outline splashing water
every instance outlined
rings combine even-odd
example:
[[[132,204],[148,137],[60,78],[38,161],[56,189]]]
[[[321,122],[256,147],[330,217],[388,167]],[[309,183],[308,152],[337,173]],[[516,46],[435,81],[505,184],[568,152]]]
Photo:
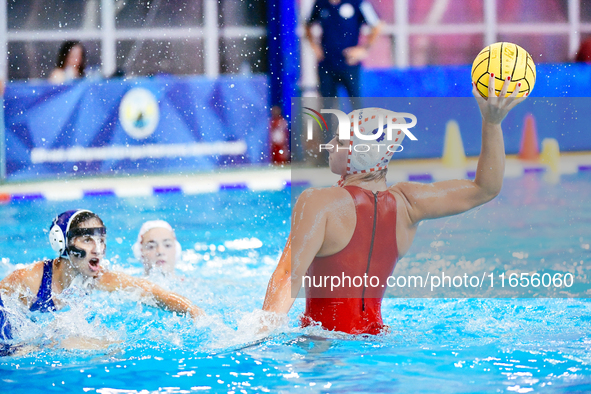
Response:
[[[263,193],[231,191],[197,196],[166,195],[140,199],[94,198],[84,200],[85,207],[99,213],[109,229],[107,249],[111,267],[139,277],[143,272],[140,263],[132,259],[131,247],[143,220],[165,218],[175,227],[176,233],[185,250],[175,278],[155,273],[148,278],[166,289],[181,293],[209,314],[197,320],[167,312],[142,302],[135,292],[106,293],[85,291],[83,283],[61,296],[68,306],[56,314],[32,314],[10,302],[19,340],[28,344],[26,353],[0,359],[2,388],[11,392],[49,391],[114,393],[165,392],[275,392],[280,391],[341,392],[566,392],[591,390],[590,352],[591,306],[586,299],[386,299],[383,304],[384,320],[391,332],[375,337],[326,332],[319,327],[298,328],[298,316],[304,309],[303,300],[297,299],[287,321],[269,335],[262,338],[258,330],[269,316],[260,311],[266,287],[289,232],[290,196],[288,192]],[[415,244],[394,270],[414,272],[429,261],[454,270],[473,271],[508,261],[519,261],[529,267],[580,260],[585,274],[590,258],[588,224],[591,220],[590,175],[564,176],[559,185],[547,185],[535,174],[527,179],[507,180],[499,198],[481,208],[456,217],[426,222],[420,227]],[[3,251],[0,274],[2,278],[18,266],[51,254],[43,231],[55,213],[68,209],[70,204],[53,202],[20,203],[0,206],[0,219],[13,225],[2,230],[4,239],[12,248]]]

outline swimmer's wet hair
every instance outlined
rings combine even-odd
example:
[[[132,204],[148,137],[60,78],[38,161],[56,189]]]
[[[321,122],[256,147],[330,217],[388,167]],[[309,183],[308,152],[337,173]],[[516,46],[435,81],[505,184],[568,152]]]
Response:
[[[362,175],[361,177],[357,178],[358,180],[365,181],[379,181],[386,178],[388,168],[384,168],[386,169],[378,170],[380,171],[369,172]]]
[[[74,229],[79,228],[81,224],[91,219],[97,219],[101,224],[101,226],[105,227],[105,226],[102,220],[99,216],[92,212],[82,212],[74,217],[74,218],[70,224],[70,229]]]

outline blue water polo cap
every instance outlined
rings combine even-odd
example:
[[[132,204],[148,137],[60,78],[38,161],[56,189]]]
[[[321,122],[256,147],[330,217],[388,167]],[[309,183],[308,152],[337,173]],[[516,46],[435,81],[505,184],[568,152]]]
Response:
[[[68,257],[68,250],[67,245],[68,237],[68,233],[71,223],[76,216],[84,212],[92,212],[87,210],[71,210],[59,214],[52,222],[49,233],[49,241],[52,248],[60,257]]]

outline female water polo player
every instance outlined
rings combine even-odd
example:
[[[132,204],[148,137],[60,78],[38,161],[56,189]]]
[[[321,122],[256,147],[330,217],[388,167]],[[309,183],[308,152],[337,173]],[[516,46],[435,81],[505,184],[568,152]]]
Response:
[[[167,221],[159,220],[152,220],[144,223],[141,228],[136,242],[132,247],[135,258],[141,261],[144,267],[145,276],[157,270],[165,274],[174,274],[176,262],[180,259],[182,250],[180,244],[177,240],[173,229]]]
[[[58,254],[57,258],[34,263],[25,268],[16,270],[0,282],[0,338],[9,339],[11,329],[3,309],[1,297],[16,297],[32,311],[48,312],[55,311],[65,306],[58,296],[73,283],[82,283],[93,289],[108,291],[129,290],[139,289],[146,298],[154,300],[158,306],[171,311],[188,314],[194,318],[205,313],[186,298],[161,288],[144,279],[135,278],[120,272],[106,270],[100,264],[105,255],[106,241],[106,228],[99,216],[87,210],[75,210],[61,213],[52,223],[48,238],[53,249]]]
[[[472,87],[482,115],[482,145],[475,180],[452,180],[427,184],[404,182],[387,187],[386,180],[387,165],[393,154],[376,151],[356,152],[336,137],[329,143],[334,147],[328,152],[331,171],[342,176],[339,187],[306,190],[299,197],[293,212],[291,234],[278,265],[269,282],[263,310],[283,315],[288,312],[300,287],[304,275],[316,284],[306,286],[306,307],[302,321],[303,327],[316,321],[326,329],[355,334],[378,334],[384,330],[381,314],[381,303],[386,287],[356,286],[345,278],[377,276],[383,285],[393,271],[396,261],[410,249],[420,221],[458,214],[490,201],[500,192],[503,180],[505,155],[501,123],[509,111],[525,98],[516,98],[517,91],[505,98],[510,81],[505,81],[499,97],[495,95],[493,79],[491,75],[487,100]],[[348,117],[357,124],[362,135],[368,135],[378,128],[380,116],[393,123],[405,123],[395,119],[396,113],[376,108],[354,110]],[[331,283],[320,287],[315,287],[324,277],[343,277],[343,286],[331,288]],[[352,122],[350,136],[352,145],[365,142],[354,133]]]

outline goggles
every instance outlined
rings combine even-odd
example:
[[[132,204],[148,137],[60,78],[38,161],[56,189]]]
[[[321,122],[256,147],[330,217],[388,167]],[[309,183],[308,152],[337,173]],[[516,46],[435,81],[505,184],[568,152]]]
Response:
[[[106,247],[105,243],[106,231],[106,227],[98,227],[94,228],[78,228],[71,230],[67,231],[67,237],[70,243],[75,237],[87,237],[91,238],[94,242],[97,248],[97,254],[100,256],[104,256]],[[75,246],[70,244],[67,249],[69,253],[79,258],[83,258],[87,255],[86,251]]]
[[[85,236],[106,236],[106,227],[98,227],[96,228],[78,228],[71,230],[70,229],[67,233],[67,238],[70,240],[76,237]]]

